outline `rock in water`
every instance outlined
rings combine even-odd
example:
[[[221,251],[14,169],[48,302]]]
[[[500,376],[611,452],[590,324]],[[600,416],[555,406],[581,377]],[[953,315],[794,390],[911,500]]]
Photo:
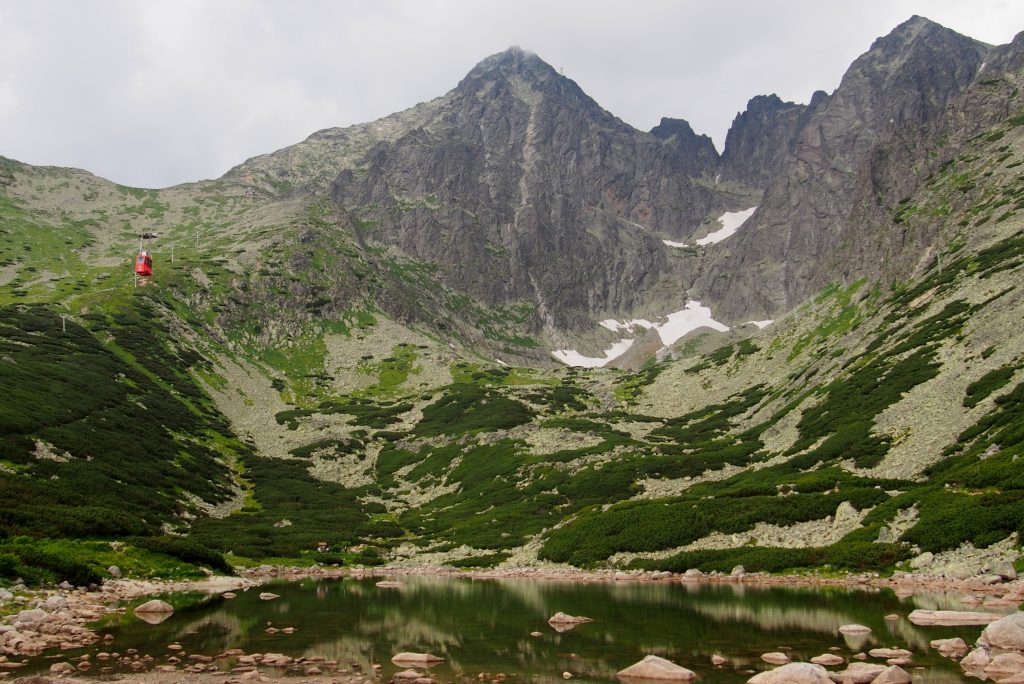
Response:
[[[269,592],[263,592],[259,594],[259,598],[266,601],[275,599],[279,598],[279,595]]]
[[[143,604],[135,608],[133,612],[137,614],[140,613],[173,613],[174,609],[169,603],[158,599],[154,599]]]
[[[418,664],[423,665],[441,662],[445,659],[431,654],[407,652],[401,652],[392,657],[392,662],[399,665],[410,664]]]
[[[829,653],[817,656],[810,659],[811,663],[827,666],[833,666],[842,664],[845,660],[843,658],[834,654]]]
[[[994,621],[983,630],[981,640],[990,646],[996,648],[1019,651],[1024,651],[1024,612],[1019,612]]]
[[[886,669],[873,680],[871,684],[911,684],[912,678],[908,673],[897,665],[894,665]]]
[[[1003,617],[1001,614],[980,612],[939,610],[937,611],[918,609],[910,613],[908,618],[913,624],[925,626],[934,625],[952,626],[983,625],[992,623]]]
[[[617,676],[624,678],[689,681],[697,676],[694,672],[663,658],[649,654],[642,660],[618,672]]]
[[[791,659],[786,654],[779,652],[769,652],[761,655],[762,660],[771,664],[782,665],[789,663]]]
[[[843,684],[869,684],[875,680],[878,676],[888,668],[883,665],[871,663],[851,663],[845,671],[829,673],[831,680]]]
[[[826,669],[820,665],[808,663],[789,663],[773,670],[760,673],[749,679],[747,684],[832,684]]]
[[[590,618],[581,616],[575,616],[569,615],[563,612],[558,612],[548,619],[548,624],[580,624],[594,621]]]
[[[840,634],[869,634],[872,630],[865,626],[857,624],[848,624],[840,626],[838,630]]]

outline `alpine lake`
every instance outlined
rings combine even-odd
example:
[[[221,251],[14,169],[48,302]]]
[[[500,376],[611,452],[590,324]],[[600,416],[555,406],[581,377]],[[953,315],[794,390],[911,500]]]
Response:
[[[972,681],[963,676],[956,661],[941,656],[928,646],[932,639],[958,637],[973,645],[983,627],[919,627],[905,617],[914,609],[974,610],[960,602],[964,594],[923,593],[902,597],[887,589],[832,587],[791,587],[669,582],[595,582],[407,576],[392,577],[398,586],[376,586],[382,578],[311,579],[269,583],[225,599],[221,594],[182,593],[162,596],[176,611],[158,625],[143,622],[128,609],[97,624],[98,633],[114,637],[85,649],[41,654],[21,674],[46,671],[51,663],[90,655],[94,666],[84,677],[105,678],[134,671],[114,658],[96,660],[100,652],[134,653],[153,656],[148,667],[160,666],[176,655],[187,665],[189,655],[211,656],[227,672],[238,660],[219,656],[230,649],[338,660],[339,672],[362,672],[371,681],[386,682],[405,667],[390,662],[400,652],[430,653],[445,660],[429,668],[417,668],[438,682],[562,682],[568,672],[574,682],[617,682],[616,672],[654,653],[695,671],[700,683],[745,683],[754,673],[774,667],[760,660],[762,653],[780,651],[802,662],[826,652],[846,658],[873,648],[903,648],[912,651],[912,664],[903,666],[917,680],[935,683]],[[589,617],[594,621],[560,632],[546,622],[557,611]],[[838,627],[854,622],[872,628],[865,636],[840,636]],[[724,665],[712,666],[713,653],[726,657]],[[275,600],[260,600],[261,591],[279,595]]]

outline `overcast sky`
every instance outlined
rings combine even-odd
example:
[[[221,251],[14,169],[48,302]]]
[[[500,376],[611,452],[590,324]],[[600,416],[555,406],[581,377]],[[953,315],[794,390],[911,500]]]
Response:
[[[1007,43],[1024,25],[1024,3],[1019,0],[775,0],[771,2],[728,0],[571,0],[383,0],[365,1],[291,0],[0,0],[0,154],[31,163],[81,167],[120,183],[153,188],[218,176],[246,158],[297,142],[318,129],[369,121],[446,93],[482,58],[516,44],[530,50],[573,79],[608,111],[646,131],[666,116],[688,119],[696,131],[709,134],[720,149],[729,125],[751,96],[773,92],[788,100],[807,102],[814,89],[834,90],[847,66],[876,39],[913,14],[924,15],[952,29],[993,44]]]

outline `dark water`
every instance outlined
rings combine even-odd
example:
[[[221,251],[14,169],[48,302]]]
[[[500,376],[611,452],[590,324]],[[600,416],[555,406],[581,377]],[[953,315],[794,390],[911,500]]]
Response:
[[[744,587],[735,585],[546,582],[542,581],[401,577],[401,589],[376,587],[375,580],[344,579],[271,584],[239,594],[234,600],[188,594],[168,597],[178,608],[169,619],[158,625],[146,624],[127,614],[101,628],[115,637],[114,644],[69,652],[65,656],[136,648],[162,662],[169,653],[165,646],[178,641],[187,653],[213,655],[235,647],[250,653],[280,652],[292,656],[317,656],[360,664],[366,673],[378,662],[384,682],[399,669],[390,662],[391,655],[404,651],[433,653],[447,660],[430,671],[440,682],[476,680],[480,673],[503,673],[513,681],[562,682],[562,672],[573,672],[575,681],[611,682],[616,672],[649,654],[660,655],[697,672],[703,683],[747,682],[753,671],[771,668],[758,657],[766,651],[785,651],[795,660],[806,660],[838,646],[841,657],[878,647],[901,647],[913,651],[918,678],[937,683],[964,681],[957,664],[928,649],[930,639],[958,636],[973,644],[982,627],[916,627],[904,618],[914,608],[968,610],[953,595],[923,594],[901,599],[889,591]],[[591,617],[595,621],[560,634],[546,624],[547,617],[558,611]],[[873,629],[869,636],[853,639],[837,635],[838,626],[857,622]],[[294,634],[266,634],[267,625],[298,628]],[[715,669],[709,659],[715,652],[727,657],[729,664]],[[264,602],[257,597],[262,590],[277,593],[281,598]],[[904,617],[895,623],[882,619],[891,612]],[[40,666],[53,660],[35,659]]]

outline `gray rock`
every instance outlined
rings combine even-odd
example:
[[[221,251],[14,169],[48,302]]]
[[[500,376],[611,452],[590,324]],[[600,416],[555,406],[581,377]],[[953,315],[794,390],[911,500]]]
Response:
[[[745,573],[745,568],[741,565],[736,565],[732,570],[730,574],[732,577],[736,577],[741,576]]]
[[[0,602],[4,602],[12,600],[14,598],[14,594],[8,590],[4,588],[0,587]]]
[[[115,565],[111,565],[107,570],[111,577],[115,579],[119,579],[122,577],[122,573],[119,567]]]
[[[800,662],[801,663],[790,663],[766,672],[759,673],[748,680],[748,684],[832,684],[826,669],[820,665]]]
[[[910,567],[916,570],[918,570],[926,567],[932,563],[934,559],[934,554],[931,552],[925,552],[910,560]]]
[[[1005,561],[993,561],[987,566],[987,571],[993,574],[998,575],[1005,580],[1010,581],[1017,579],[1018,574],[1012,563]]]
[[[1024,651],[1024,612],[1019,612],[992,622],[984,629],[981,635],[981,640],[993,648],[1020,651]]]
[[[74,586],[66,580],[61,582],[58,586],[62,589],[66,590],[70,590],[74,589]]]

